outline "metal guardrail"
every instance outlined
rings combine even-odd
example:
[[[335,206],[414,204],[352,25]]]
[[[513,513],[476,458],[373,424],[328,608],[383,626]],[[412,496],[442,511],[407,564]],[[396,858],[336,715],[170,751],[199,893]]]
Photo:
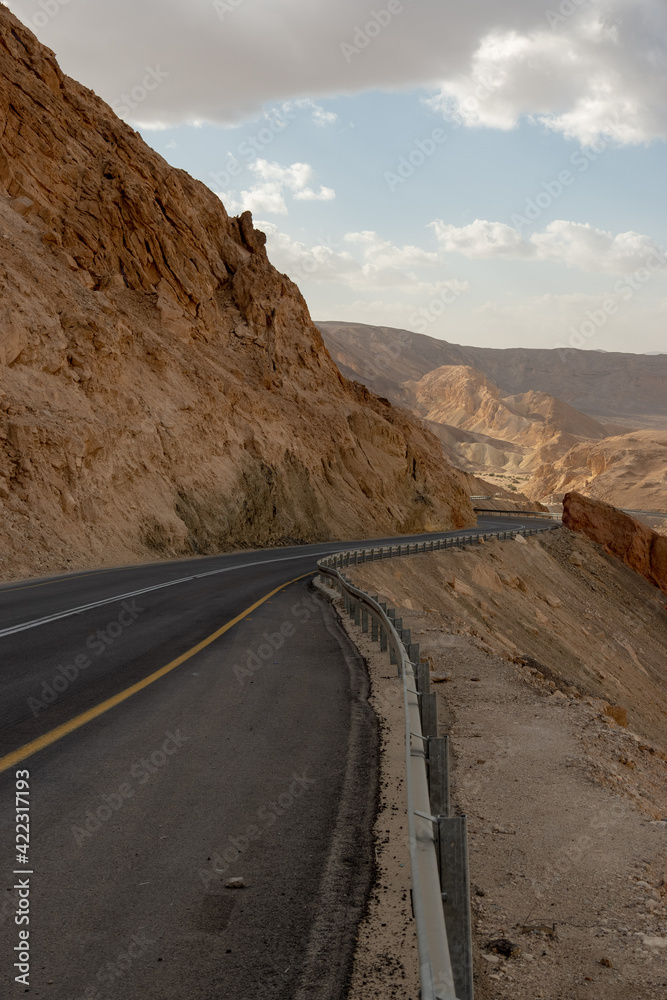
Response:
[[[473,1000],[472,942],[467,847],[467,817],[450,815],[449,792],[448,736],[438,737],[436,697],[430,690],[430,667],[420,662],[419,645],[411,642],[411,634],[395,616],[395,611],[351,583],[341,572],[343,568],[376,560],[437,551],[496,538],[501,540],[555,530],[554,526],[470,535],[422,542],[359,549],[335,554],[318,562],[320,576],[330,578],[343,596],[346,610],[367,633],[370,620],[372,641],[379,641],[381,652],[390,647],[390,657],[403,681],[406,757],[406,790],[413,905],[420,966],[421,1000]]]
[[[528,511],[500,509],[473,507],[473,511],[477,514],[488,514],[509,516],[514,518],[523,516],[524,517],[548,520],[562,520],[562,515],[554,512],[536,511]]]

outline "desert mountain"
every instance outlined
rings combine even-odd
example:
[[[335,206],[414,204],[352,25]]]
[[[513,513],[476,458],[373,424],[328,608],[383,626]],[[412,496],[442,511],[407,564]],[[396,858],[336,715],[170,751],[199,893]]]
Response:
[[[595,497],[611,505],[640,510],[667,511],[667,432],[643,430],[620,436],[613,436],[598,442],[584,442],[576,445],[554,464],[546,463],[535,470],[534,478],[526,488],[526,493],[535,498],[561,498],[566,491],[574,491]]]
[[[577,443],[586,439],[600,440],[606,436],[606,429],[596,421],[546,393],[531,391],[511,396],[505,394],[483,374],[467,366],[440,366],[415,383],[405,383],[405,387],[414,399],[414,407],[440,438],[447,451],[477,468],[499,468],[526,471],[562,456]]]
[[[343,374],[361,381],[374,391],[397,402],[410,403],[405,383],[419,381],[424,375],[444,365],[468,366],[485,375],[507,396],[534,391],[551,395],[599,421],[625,425],[611,430],[619,433],[637,427],[664,427],[667,421],[667,354],[652,356],[567,349],[498,349],[461,346],[405,330],[331,321],[318,323],[328,348]]]
[[[470,476],[487,477],[493,481],[488,494],[498,496],[501,483],[543,503],[562,501],[565,492],[574,489],[622,507],[667,510],[667,498],[664,429],[667,422],[667,355],[650,356],[582,351],[471,348],[454,345],[418,334],[390,328],[332,322],[319,324],[326,343],[343,374],[352,374],[373,390],[413,410],[438,437],[447,460]],[[618,420],[643,429],[635,431]]]
[[[65,567],[143,559],[152,555],[216,551],[229,546],[278,544],[286,541],[354,537],[474,524],[470,503],[444,460],[438,441],[408,415],[340,376],[296,286],[268,262],[264,235],[254,229],[249,213],[230,219],[217,196],[182,171],[173,169],[91,92],[63,74],[54,57],[4,6],[0,6],[0,501],[2,511],[0,574],[6,577]]]

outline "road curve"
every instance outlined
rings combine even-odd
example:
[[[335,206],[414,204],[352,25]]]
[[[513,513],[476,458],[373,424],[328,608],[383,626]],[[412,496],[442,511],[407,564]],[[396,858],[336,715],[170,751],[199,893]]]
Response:
[[[365,669],[326,605],[308,586],[317,558],[344,546],[332,543],[79,573],[0,586],[0,809],[4,864],[0,912],[0,940],[8,983],[18,934],[14,841],[15,773],[30,772],[30,994],[57,1000],[248,998],[343,997],[358,922],[372,875],[371,829],[375,799],[377,732],[368,704]],[[324,909],[332,914],[325,941],[312,941],[315,915]],[[520,514],[515,522],[479,518],[481,530],[505,530],[531,520]],[[225,888],[229,878],[244,878],[245,888]],[[327,958],[310,966],[306,955]]]

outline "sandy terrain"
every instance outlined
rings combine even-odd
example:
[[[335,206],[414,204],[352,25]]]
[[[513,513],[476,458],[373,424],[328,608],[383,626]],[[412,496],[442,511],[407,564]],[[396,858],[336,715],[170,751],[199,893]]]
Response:
[[[349,569],[354,582],[396,606],[429,661],[439,697],[440,730],[450,732],[453,752],[453,798],[456,809],[469,814],[477,997],[483,1000],[510,997],[519,1000],[664,1000],[667,990],[667,686],[665,679],[667,640],[664,595],[633,572],[578,535],[561,528],[538,541],[490,543],[473,550],[412,557]],[[374,686],[394,684],[388,661],[354,626],[348,626],[368,660]],[[351,993],[353,999],[384,996],[381,962],[375,962],[374,993],[368,951],[374,936],[365,930],[359,955],[367,992]],[[369,918],[387,923],[389,910],[379,900]],[[401,797],[387,792],[383,812],[402,808]],[[398,857],[400,839],[383,844],[384,853]],[[378,842],[388,837],[380,819],[377,831]]]

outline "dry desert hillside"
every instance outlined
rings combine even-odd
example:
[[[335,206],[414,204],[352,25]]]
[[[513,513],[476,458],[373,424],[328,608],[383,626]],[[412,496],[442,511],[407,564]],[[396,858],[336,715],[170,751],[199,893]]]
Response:
[[[402,329],[333,321],[317,322],[331,355],[346,375],[359,379],[375,391],[394,399],[401,398],[406,405],[411,398],[403,383],[415,381],[442,365],[468,366],[483,374],[509,396],[536,390],[551,395],[599,421],[635,427],[664,427],[667,422],[667,353],[655,356],[575,349],[485,348],[459,345]]]
[[[408,331],[333,322],[319,324],[326,342],[342,373],[356,375],[370,388],[411,409],[440,440],[444,455],[457,469],[492,483],[484,494],[506,497],[508,488],[540,503],[559,503],[572,488],[622,507],[667,511],[667,466],[664,437],[667,424],[667,355],[648,356],[587,351],[557,351],[461,347]]]
[[[0,10],[0,577],[244,546],[446,528],[475,523],[468,499],[443,458],[438,442],[407,414],[339,375],[297,287],[268,262],[263,234],[254,229],[249,213],[231,219],[217,196],[182,171],[173,169],[91,92],[62,73],[54,57],[4,6]]]

